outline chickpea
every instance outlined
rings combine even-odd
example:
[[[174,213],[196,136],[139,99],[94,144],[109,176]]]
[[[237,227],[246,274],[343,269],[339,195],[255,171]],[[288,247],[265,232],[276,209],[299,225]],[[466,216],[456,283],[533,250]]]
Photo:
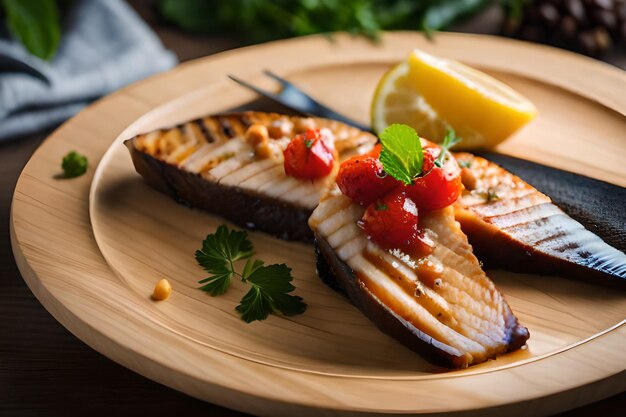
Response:
[[[167,299],[170,295],[172,291],[171,285],[167,279],[161,279],[156,285],[153,292],[152,296],[151,296],[153,300],[158,301],[162,301]]]
[[[293,128],[293,123],[288,120],[280,119],[272,122],[269,127],[268,130],[270,137],[274,139],[277,139],[288,136],[292,136],[290,134]]]
[[[268,129],[264,125],[258,124],[252,124],[246,132],[246,137],[249,142],[254,148],[256,156],[261,159],[265,159],[273,157],[272,148],[269,143],[269,138]]]
[[[476,188],[478,184],[478,180],[472,171],[468,168],[462,168],[461,171],[461,179],[462,183],[466,189],[470,191],[476,189]]]
[[[316,125],[314,119],[310,118],[300,118],[298,119],[297,119],[294,127],[296,131],[296,132],[300,133],[310,129],[315,129]]]
[[[255,147],[260,143],[267,142],[269,136],[268,129],[264,125],[258,124],[253,124],[247,129],[246,133],[246,137],[250,144]]]
[[[274,157],[272,149],[268,142],[260,142],[255,148],[255,154],[261,159],[266,159]]]

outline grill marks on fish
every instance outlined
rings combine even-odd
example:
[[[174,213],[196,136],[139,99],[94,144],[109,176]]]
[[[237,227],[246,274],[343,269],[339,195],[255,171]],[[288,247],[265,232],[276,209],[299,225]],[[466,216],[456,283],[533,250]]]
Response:
[[[198,141],[200,141],[202,137],[209,143],[213,141],[213,139],[209,134],[208,130],[203,120],[204,119],[198,119],[190,123],[196,126],[199,130],[200,134],[197,138]]]
[[[257,193],[262,193],[312,210],[317,204],[322,192],[328,185],[328,180],[308,181],[300,181],[286,176],[282,167],[282,154],[276,159],[271,158],[260,160],[254,156],[254,148],[245,139],[246,129],[253,124],[270,125],[283,122],[288,126],[287,134],[284,138],[269,139],[284,148],[292,136],[310,127],[319,128],[328,128],[334,136],[336,148],[341,160],[358,153],[363,153],[370,149],[376,139],[369,134],[335,121],[325,119],[292,117],[270,113],[248,112],[239,114],[211,116],[185,123],[170,129],[163,129],[133,138],[132,140],[137,150],[188,172],[198,174],[208,181],[212,181],[229,186],[238,187]]]
[[[323,192],[336,175],[339,164],[328,177],[316,181],[299,180],[285,175],[282,152],[293,136],[310,128],[329,129],[340,162],[353,155],[370,151],[377,139],[371,134],[332,120],[286,116],[273,113],[246,112],[205,117],[167,129],[161,129],[137,136],[125,142],[130,151],[136,169],[150,185],[171,195],[180,202],[212,212],[248,229],[257,229],[290,240],[312,241],[313,235],[307,224],[307,220]],[[267,127],[270,135],[263,140],[263,158],[256,155],[258,141],[246,137],[247,130],[253,123]]]
[[[482,362],[506,351],[520,347],[528,337],[527,329],[519,325],[509,306],[495,286],[482,271],[469,243],[454,219],[452,207],[419,217],[428,237],[434,242],[432,253],[421,258],[411,258],[406,255],[383,250],[367,239],[357,224],[363,213],[363,208],[353,203],[335,189],[320,204],[308,221],[318,239],[322,240],[334,251],[335,255],[353,271],[355,281],[364,293],[370,294],[392,312],[394,316],[406,321],[410,327],[434,339],[439,343],[428,345],[443,357],[451,355],[455,358],[448,366],[461,367]],[[376,324],[385,332],[386,324],[375,320]],[[353,300],[360,298],[353,294],[349,297]]]
[[[626,285],[626,255],[607,244],[552,203],[551,199],[517,177],[493,163],[466,153],[460,153],[455,155],[459,161],[469,163],[469,169],[474,179],[472,190],[466,190],[455,206],[456,216],[482,260],[493,266],[527,272],[556,273],[568,277],[587,279],[598,278],[606,283],[621,286]],[[489,191],[496,194],[496,199],[487,198]]]
[[[500,340],[504,338],[504,333],[496,327],[496,334],[492,335],[490,329],[494,314],[487,314],[487,318],[481,311],[476,312],[472,310],[472,299],[467,293],[459,294],[450,291],[450,284],[434,284],[433,280],[429,280],[420,281],[416,272],[406,264],[397,262],[392,255],[381,250],[370,243],[365,251],[364,256],[369,262],[375,265],[391,279],[398,281],[398,285],[406,292],[419,299],[419,304],[431,315],[442,323],[463,336],[476,339],[479,344],[484,345],[479,349],[484,352],[484,346],[494,346]],[[442,274],[450,275],[458,272],[454,270],[441,269]],[[457,301],[461,298],[461,302],[455,303],[451,302],[452,298]],[[428,275],[423,273],[418,276]],[[430,286],[426,283],[430,281]]]

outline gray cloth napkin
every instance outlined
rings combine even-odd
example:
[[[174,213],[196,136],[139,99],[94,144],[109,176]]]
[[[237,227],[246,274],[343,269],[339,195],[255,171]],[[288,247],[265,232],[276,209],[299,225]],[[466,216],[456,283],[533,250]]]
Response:
[[[29,54],[22,45],[11,39],[0,39],[0,55],[4,62],[13,61],[23,67],[30,67],[42,74],[44,79],[27,72],[0,72],[0,141],[33,132],[59,123],[75,114],[92,100],[155,73],[169,69],[176,64],[177,58],[171,51],[165,50],[157,37],[128,4],[121,0],[83,0],[77,2],[65,19],[60,45],[56,57],[49,63]]]

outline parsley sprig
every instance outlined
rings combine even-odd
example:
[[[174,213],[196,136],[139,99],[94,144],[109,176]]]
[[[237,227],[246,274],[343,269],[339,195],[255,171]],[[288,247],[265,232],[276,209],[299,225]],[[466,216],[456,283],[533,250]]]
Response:
[[[291,283],[291,269],[284,264],[276,264],[267,266],[260,260],[253,261],[249,259],[244,269],[243,278],[251,285],[251,289],[245,294],[236,310],[241,313],[242,319],[247,322],[265,319],[270,312],[279,312],[285,315],[294,315],[303,313],[307,308],[301,297],[288,294],[296,289]]]
[[[291,269],[286,264],[277,264],[265,266],[263,261],[257,259],[252,261],[253,249],[252,243],[247,239],[247,232],[241,231],[229,230],[227,226],[221,224],[214,234],[208,234],[202,245],[202,249],[196,251],[195,256],[198,263],[211,275],[198,283],[205,284],[199,288],[215,297],[227,291],[233,277],[239,278],[244,282],[251,285],[250,290],[244,295],[236,309],[241,314],[241,318],[248,323],[257,320],[263,320],[272,312],[288,315],[302,314],[307,308],[301,297],[289,294],[296,288],[292,285]],[[235,262],[246,259],[247,261],[241,273],[235,269]]]

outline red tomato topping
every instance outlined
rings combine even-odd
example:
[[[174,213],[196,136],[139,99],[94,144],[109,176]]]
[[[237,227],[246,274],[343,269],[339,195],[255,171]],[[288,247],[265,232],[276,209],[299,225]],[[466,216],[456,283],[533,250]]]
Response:
[[[351,158],[340,166],[337,182],[342,193],[361,205],[368,205],[384,197],[388,193],[396,188],[402,189],[420,210],[434,210],[443,208],[455,202],[462,192],[462,186],[459,167],[455,159],[449,155],[444,160],[443,168],[436,166],[435,162],[441,151],[441,147],[427,140],[422,139],[422,144],[424,159],[422,170],[423,176],[416,179],[412,185],[407,186],[385,174],[382,164],[378,159],[382,148],[380,144],[376,145],[369,153]]]
[[[342,193],[361,205],[367,205],[382,197],[386,193],[400,184],[394,178],[386,174],[381,163],[378,159],[378,155],[374,156],[368,154],[353,157],[341,164],[337,178],[337,183]]]
[[[379,143],[377,143],[373,148],[372,150],[371,150],[367,153],[365,155],[371,156],[377,159],[378,159],[382,150],[382,145]]]
[[[313,179],[325,177],[330,174],[333,168],[335,157],[332,145],[325,140],[319,129],[310,129],[294,137],[284,151],[284,165],[285,173],[290,176],[301,179]]]
[[[385,249],[398,249],[411,254],[420,236],[420,232],[418,228],[418,209],[414,202],[407,196],[403,189],[397,188],[387,194],[381,199],[374,202],[368,206],[359,224],[369,238]]]
[[[439,155],[441,148],[435,145],[424,147],[424,167],[422,172],[427,173],[422,177],[417,178],[412,185],[402,186],[406,192],[420,209],[429,210],[435,210],[444,208],[454,203],[458,198],[462,192],[461,171],[455,158],[450,155],[445,157],[443,167],[438,167],[434,165],[434,161]]]

